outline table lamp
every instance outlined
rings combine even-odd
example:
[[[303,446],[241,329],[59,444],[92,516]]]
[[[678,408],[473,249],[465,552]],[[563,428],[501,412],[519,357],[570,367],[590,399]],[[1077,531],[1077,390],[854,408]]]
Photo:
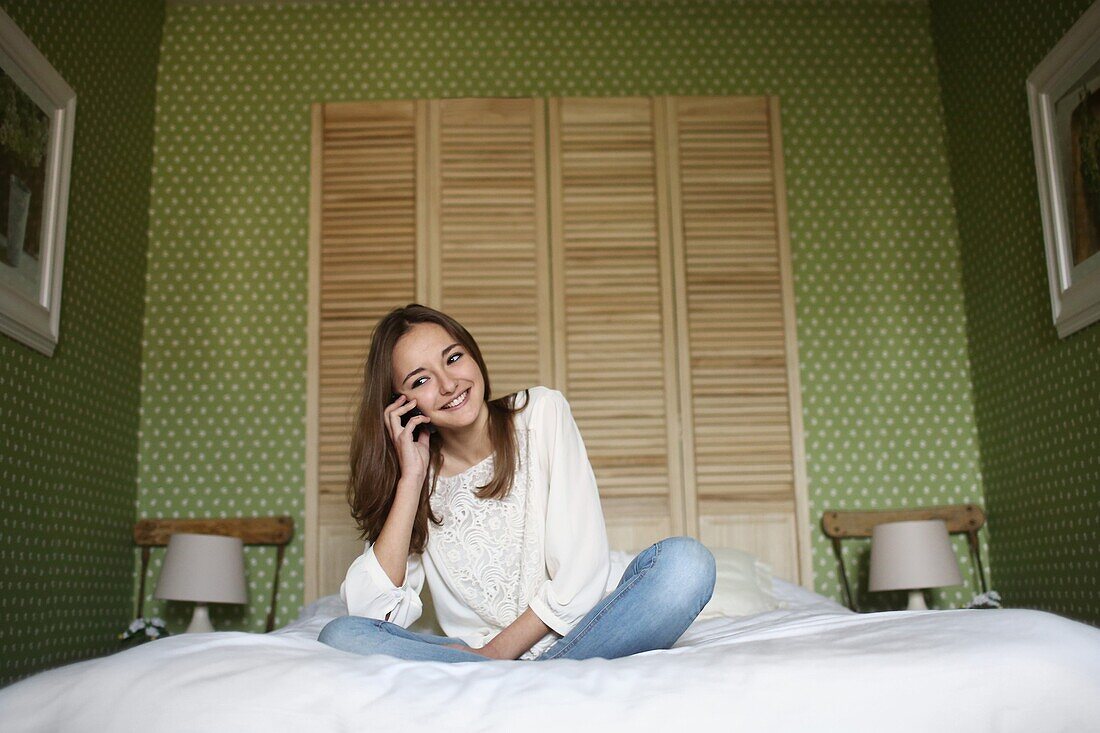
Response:
[[[214,632],[207,609],[207,603],[247,603],[247,596],[244,567],[243,542],[239,537],[184,533],[170,535],[165,558],[154,595],[158,599],[196,602],[188,633]]]
[[[927,610],[923,593],[923,589],[961,584],[962,580],[954,550],[951,544],[945,522],[941,520],[918,520],[883,523],[874,526],[872,534],[872,551],[869,591],[909,590],[908,610]]]

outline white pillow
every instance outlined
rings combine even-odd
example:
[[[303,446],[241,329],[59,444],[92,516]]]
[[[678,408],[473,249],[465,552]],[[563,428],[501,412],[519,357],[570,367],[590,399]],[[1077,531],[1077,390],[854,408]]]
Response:
[[[347,606],[338,593],[321,597],[301,609],[297,621],[307,621],[315,617],[333,618],[339,616],[344,616],[348,615]]]
[[[710,549],[716,561],[716,580],[713,595],[699,615],[699,619],[723,616],[732,617],[749,615],[774,610],[780,606],[773,590],[771,571],[767,565],[749,553],[731,548]],[[610,554],[611,570],[608,583],[608,592],[616,586],[636,553],[614,550]]]
[[[855,612],[833,600],[807,589],[779,578],[772,578],[774,595],[782,608],[804,611],[814,611],[824,613],[834,613],[851,614]]]
[[[716,581],[713,595],[700,614],[699,618],[722,616],[743,616],[774,610],[780,606],[773,590],[771,570],[768,565],[749,553],[731,548],[715,548],[711,550],[716,562]]]

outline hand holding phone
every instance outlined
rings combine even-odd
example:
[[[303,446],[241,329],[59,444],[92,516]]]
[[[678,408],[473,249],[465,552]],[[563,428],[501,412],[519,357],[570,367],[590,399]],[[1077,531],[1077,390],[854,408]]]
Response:
[[[418,416],[423,416],[422,411],[416,406],[400,415],[400,423],[402,427],[406,427],[411,419]],[[414,441],[418,440],[421,429],[425,430],[430,434],[434,433],[437,428],[429,422],[419,424],[414,427],[412,437]],[[391,393],[390,403],[393,404],[402,396],[397,393]]]
[[[402,479],[409,479],[418,489],[426,474],[430,451],[427,435],[435,428],[428,423],[430,419],[414,406],[415,400],[406,401],[402,395],[391,393],[391,403],[385,408],[383,419],[393,444],[397,452]],[[427,431],[420,431],[421,427],[426,427]]]

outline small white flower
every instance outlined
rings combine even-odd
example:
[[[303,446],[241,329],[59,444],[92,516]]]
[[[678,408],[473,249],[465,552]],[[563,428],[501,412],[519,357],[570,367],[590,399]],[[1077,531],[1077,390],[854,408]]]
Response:
[[[138,618],[131,622],[127,630],[131,632],[136,632],[145,627],[144,618]]]
[[[159,617],[153,617],[151,620],[152,624],[163,628],[166,627],[166,622]]]
[[[146,636],[153,638],[157,638],[159,636],[159,632],[155,628],[150,626],[145,628],[145,632]]]

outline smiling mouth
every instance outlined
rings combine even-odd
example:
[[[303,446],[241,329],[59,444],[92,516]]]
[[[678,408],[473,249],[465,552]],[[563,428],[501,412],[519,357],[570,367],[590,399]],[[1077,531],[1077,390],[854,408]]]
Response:
[[[454,409],[465,404],[468,399],[469,387],[464,392],[451,402],[443,406],[441,409],[446,410]]]

